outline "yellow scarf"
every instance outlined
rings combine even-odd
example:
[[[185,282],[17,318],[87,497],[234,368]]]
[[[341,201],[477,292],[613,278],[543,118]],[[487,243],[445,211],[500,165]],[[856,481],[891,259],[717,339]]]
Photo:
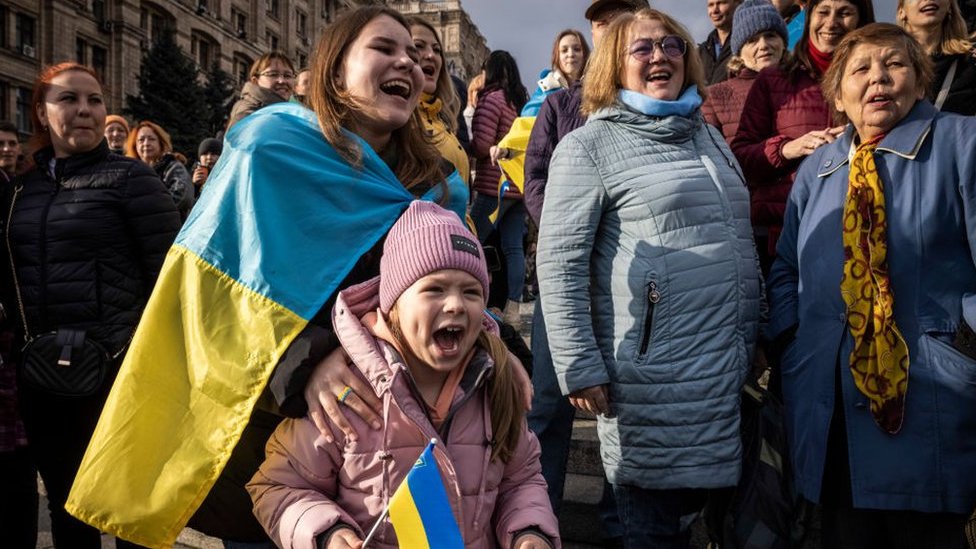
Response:
[[[873,154],[880,139],[859,145],[851,162],[849,185],[843,218],[844,270],[840,286],[842,296],[847,305],[847,321],[854,340],[854,348],[850,356],[850,366],[856,386],[870,401],[870,409],[875,422],[889,434],[897,434],[903,423],[909,364],[909,352],[905,340],[895,325],[893,314],[894,300],[888,275],[884,187],[877,172]]]

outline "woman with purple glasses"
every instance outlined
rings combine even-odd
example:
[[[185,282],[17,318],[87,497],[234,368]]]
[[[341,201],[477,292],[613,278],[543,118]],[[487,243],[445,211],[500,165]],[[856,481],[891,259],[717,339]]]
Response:
[[[701,63],[686,30],[672,18],[654,9],[617,16],[601,40],[584,76],[582,109],[589,123],[568,135],[557,145],[551,162],[539,233],[538,268],[540,293],[555,370],[562,391],[575,407],[597,414],[603,464],[616,499],[627,547],[689,547],[691,519],[702,509],[709,490],[735,486],[740,474],[739,395],[751,363],[758,329],[760,283],[749,218],[749,197],[736,161],[720,133],[703,122],[700,110],[705,85]]]

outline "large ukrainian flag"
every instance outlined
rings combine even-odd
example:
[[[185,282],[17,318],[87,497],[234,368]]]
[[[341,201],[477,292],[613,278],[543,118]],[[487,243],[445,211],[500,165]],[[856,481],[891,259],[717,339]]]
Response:
[[[391,522],[397,535],[398,546],[402,549],[463,549],[464,545],[458,525],[451,509],[447,494],[433,451],[435,442],[431,441],[395,492],[389,504],[389,513]]]
[[[66,506],[71,514],[100,529],[148,547],[171,546],[222,471],[274,367],[293,339],[319,310],[360,257],[384,235],[413,198],[371,148],[362,141],[362,168],[350,167],[323,138],[313,114],[299,105],[285,103],[264,108],[242,120],[228,133],[222,155],[198,203],[172,246],[79,470]],[[454,193],[465,187],[456,175],[451,181]]]

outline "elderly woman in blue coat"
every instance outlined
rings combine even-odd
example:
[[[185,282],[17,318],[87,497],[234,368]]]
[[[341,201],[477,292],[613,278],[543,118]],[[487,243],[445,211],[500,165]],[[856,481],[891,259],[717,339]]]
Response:
[[[616,499],[627,547],[688,547],[690,522],[702,508],[708,489],[735,486],[740,474],[739,395],[752,357],[759,315],[759,277],[749,218],[749,197],[737,164],[720,133],[703,123],[700,110],[704,79],[700,61],[686,30],[671,17],[652,9],[615,18],[588,66],[583,89],[583,108],[589,123],[564,137],[554,151],[540,226],[538,268],[542,303],[554,365],[561,388],[577,408],[597,413],[602,460]]]
[[[816,151],[801,166],[789,200],[784,228],[768,284],[771,297],[770,333],[784,350],[781,361],[784,397],[798,491],[804,498],[822,504],[824,547],[964,547],[963,524],[976,503],[976,353],[972,327],[976,319],[976,119],[940,113],[925,99],[933,71],[922,49],[908,34],[893,25],[873,24],[853,32],[839,45],[824,80],[824,95],[849,125],[837,141]]]

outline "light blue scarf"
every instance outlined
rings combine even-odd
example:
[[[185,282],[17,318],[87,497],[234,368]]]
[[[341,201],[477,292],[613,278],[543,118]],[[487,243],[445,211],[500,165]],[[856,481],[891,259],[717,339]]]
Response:
[[[703,101],[698,92],[696,86],[692,85],[687,88],[676,101],[667,101],[656,99],[640,93],[629,90],[620,90],[618,98],[621,103],[634,110],[645,115],[657,117],[678,116],[688,117],[701,106]]]

